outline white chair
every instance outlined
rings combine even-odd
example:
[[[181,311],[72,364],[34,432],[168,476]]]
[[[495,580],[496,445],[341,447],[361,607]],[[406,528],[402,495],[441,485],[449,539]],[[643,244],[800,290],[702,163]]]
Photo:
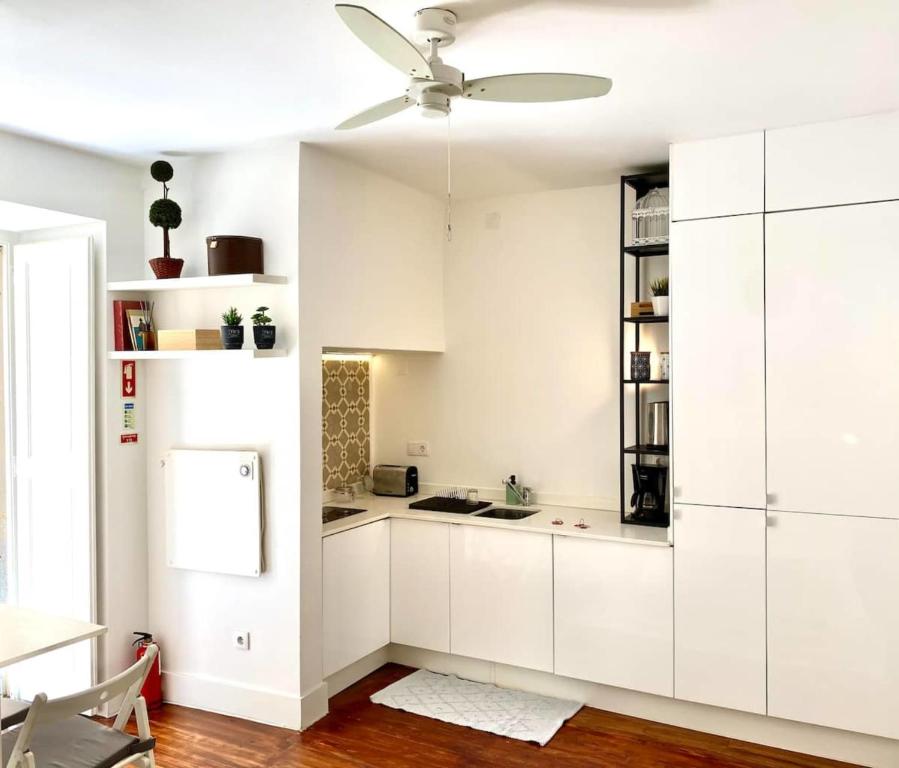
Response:
[[[101,684],[85,691],[58,699],[48,700],[45,694],[38,694],[30,706],[22,725],[2,734],[2,754],[9,755],[5,768],[122,768],[132,766],[155,768],[155,739],[151,737],[146,702],[139,693],[158,650],[151,645],[142,659],[124,672]],[[112,728],[79,714],[98,707],[123,694],[124,699]],[[138,737],[130,735],[123,731],[133,710],[136,714]]]

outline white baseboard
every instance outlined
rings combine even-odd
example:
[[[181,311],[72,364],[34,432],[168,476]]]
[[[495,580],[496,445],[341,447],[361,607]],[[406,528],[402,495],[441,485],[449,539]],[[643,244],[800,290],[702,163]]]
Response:
[[[566,678],[556,675],[399,645],[390,645],[387,650],[390,661],[408,666],[495,684],[499,686],[579,701],[598,709],[764,745],[877,768],[895,768],[899,763],[899,741],[892,740],[714,707]]]
[[[391,660],[389,654],[389,646],[385,646],[326,678],[328,698],[334,696],[378,669]]]
[[[163,671],[163,689],[166,702],[186,707],[208,711],[299,731],[301,724],[301,700],[298,695],[267,689],[242,685],[233,681],[206,676]]]
[[[328,713],[328,706],[329,690],[326,682],[322,682],[301,697],[301,729],[304,730],[312,725]]]

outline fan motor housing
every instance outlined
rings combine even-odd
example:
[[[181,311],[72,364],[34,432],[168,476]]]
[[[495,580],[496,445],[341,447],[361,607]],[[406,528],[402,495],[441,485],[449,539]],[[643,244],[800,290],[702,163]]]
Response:
[[[431,40],[436,40],[439,47],[451,45],[455,40],[455,28],[457,19],[456,14],[449,10],[438,8],[425,8],[416,12],[415,16],[416,24],[416,30],[413,38],[415,42],[423,47],[427,47]]]

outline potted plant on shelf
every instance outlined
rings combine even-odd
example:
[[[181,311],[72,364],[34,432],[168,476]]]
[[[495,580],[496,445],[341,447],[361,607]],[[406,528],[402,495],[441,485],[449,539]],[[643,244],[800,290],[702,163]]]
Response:
[[[221,328],[221,335],[223,345],[226,350],[238,350],[242,348],[244,341],[244,330],[242,325],[241,325],[243,318],[234,307],[230,307],[228,311],[222,314],[222,319],[225,324]]]
[[[658,316],[668,316],[669,312],[669,300],[668,296],[669,288],[669,277],[664,277],[653,281],[649,287],[653,295],[652,301],[653,309],[653,313]]]
[[[170,163],[163,161],[156,161],[151,166],[150,171],[153,179],[163,184],[163,197],[153,202],[149,210],[149,221],[154,226],[163,228],[163,256],[148,260],[157,279],[179,278],[184,263],[183,259],[172,259],[170,253],[170,245],[169,230],[178,228],[182,221],[182,214],[180,206],[173,200],[169,199],[167,182],[173,178],[173,169]]]
[[[270,324],[272,319],[265,314],[270,308],[261,305],[252,316],[254,340],[257,349],[264,350],[268,350],[273,348],[276,337],[276,327]]]

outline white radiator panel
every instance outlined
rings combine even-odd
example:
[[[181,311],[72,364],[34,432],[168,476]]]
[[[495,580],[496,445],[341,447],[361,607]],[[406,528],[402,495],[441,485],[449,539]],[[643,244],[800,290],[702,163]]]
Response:
[[[196,450],[171,450],[165,456],[167,564],[171,567],[217,573],[259,577],[264,567],[262,554],[263,518],[261,463],[256,451]]]

